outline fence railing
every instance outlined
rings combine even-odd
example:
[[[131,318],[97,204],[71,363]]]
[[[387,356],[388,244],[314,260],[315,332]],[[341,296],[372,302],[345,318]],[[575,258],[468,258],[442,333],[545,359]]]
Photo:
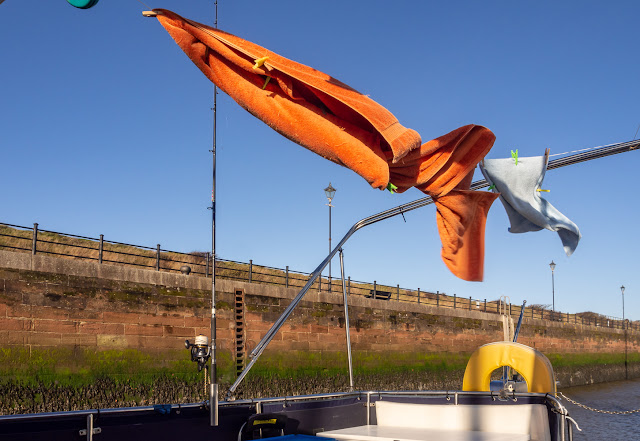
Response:
[[[37,223],[29,227],[0,223],[0,248],[15,251],[94,261],[100,264],[105,263],[134,266],[158,271],[179,272],[210,277],[213,266],[211,253],[205,252],[184,253],[162,249],[160,244],[150,247],[105,240],[104,235],[94,238],[40,229]],[[522,307],[518,305],[506,304],[500,300],[477,299],[444,293],[410,289],[389,285],[356,281],[348,277],[346,281],[346,288],[349,295],[356,295],[382,300],[417,303],[437,307],[479,311],[498,314],[506,310],[512,316],[519,317]],[[310,273],[290,270],[289,265],[284,269],[255,264],[250,259],[248,263],[215,258],[216,277],[253,283],[271,284],[294,288],[302,288],[310,278]],[[569,314],[528,305],[525,309],[524,317],[536,319],[622,329],[640,330],[640,323],[592,313]],[[342,280],[318,277],[311,290],[342,292]]]

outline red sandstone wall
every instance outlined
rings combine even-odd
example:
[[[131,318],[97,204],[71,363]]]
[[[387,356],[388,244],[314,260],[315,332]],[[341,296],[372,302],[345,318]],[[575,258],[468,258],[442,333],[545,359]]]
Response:
[[[184,340],[193,338],[200,333],[209,335],[210,307],[210,279],[190,276],[169,275],[143,270],[119,270],[105,265],[26,255],[8,261],[7,252],[0,252],[0,288],[0,346],[49,347],[69,346],[102,349],[133,348],[165,353],[171,349],[182,349]],[[377,300],[354,296],[350,300],[351,338],[354,351],[440,352],[469,353],[482,344],[502,339],[502,325],[498,315],[474,311],[445,309],[416,304]],[[235,291],[244,292],[244,317],[240,333],[244,337],[247,351],[254,347],[298,292],[294,290],[273,286],[221,280],[217,282],[218,349],[234,353],[236,345]],[[346,351],[342,294],[310,292],[274,339],[268,350]],[[583,352],[624,352],[624,335],[622,330],[525,319],[519,341],[548,353]],[[640,351],[640,333],[634,332],[629,335],[629,352]]]

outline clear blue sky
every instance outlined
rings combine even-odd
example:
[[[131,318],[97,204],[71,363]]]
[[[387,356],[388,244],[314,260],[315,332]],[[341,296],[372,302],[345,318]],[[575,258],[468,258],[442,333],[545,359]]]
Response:
[[[145,7],[136,0],[101,0],[92,10],[76,10],[64,0],[34,2],[7,0],[0,4],[0,162],[0,221],[93,237],[104,234],[106,239],[185,252],[210,250],[210,216],[212,113],[212,85],[183,54],[155,19],[141,17]],[[219,27],[340,79],[390,109],[405,126],[418,130],[425,142],[471,122],[489,127],[498,137],[489,158],[505,157],[517,148],[521,156],[541,155],[548,146],[553,154],[633,139],[640,121],[639,2],[564,1],[560,2],[467,1],[274,1],[219,0]],[[514,303],[552,304],[550,261],[556,261],[555,289],[556,309],[570,313],[588,311],[622,317],[620,285],[625,284],[626,317],[640,320],[640,283],[637,180],[640,153],[633,152],[548,172],[543,188],[552,190],[545,197],[579,226],[584,237],[573,256],[566,258],[557,234],[547,231],[519,235],[509,234],[507,217],[499,201],[494,204],[487,222],[485,282],[471,283],[454,278],[442,263],[433,206],[378,224],[357,234],[345,247],[345,269],[352,278],[489,300],[507,294]],[[358,219],[424,196],[414,189],[397,196],[371,189],[362,178],[282,138],[221,93],[219,100],[217,254],[222,258],[311,272],[328,252],[328,210],[323,190],[331,182],[336,189],[333,214],[334,244]],[[206,24],[214,21],[213,1],[144,0],[152,8],[166,8]],[[339,274],[337,258],[332,273]]]

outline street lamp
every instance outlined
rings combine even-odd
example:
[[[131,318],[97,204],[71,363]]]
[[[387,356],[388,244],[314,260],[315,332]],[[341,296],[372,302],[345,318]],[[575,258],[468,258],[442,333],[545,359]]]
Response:
[[[331,245],[331,210],[332,206],[331,203],[336,193],[336,189],[332,187],[331,182],[328,187],[324,189],[325,194],[329,202],[328,204],[329,210],[329,254],[332,250]],[[329,274],[328,278],[329,284],[328,291],[331,292],[331,259],[329,262]]]
[[[625,322],[624,304],[624,294],[625,288],[623,285],[619,288],[621,289],[622,297],[622,301],[623,323],[623,327]],[[625,328],[626,330],[626,325]]]
[[[554,272],[556,265],[553,261],[549,264],[552,272],[552,310],[555,314],[555,298],[554,279]]]

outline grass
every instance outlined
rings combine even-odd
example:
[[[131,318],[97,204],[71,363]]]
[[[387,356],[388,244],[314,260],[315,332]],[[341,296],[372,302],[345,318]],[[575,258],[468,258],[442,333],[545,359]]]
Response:
[[[357,352],[353,354],[353,366],[354,374],[362,376],[381,375],[400,375],[407,372],[451,372],[463,370],[470,355],[456,354],[390,353]],[[299,379],[313,377],[331,377],[344,374],[347,370],[347,354],[340,352],[311,352],[293,351],[293,352],[264,355],[251,371],[249,375],[253,377],[267,379],[280,378]]]
[[[0,348],[0,382],[15,382],[23,384],[57,384],[75,386],[87,385],[99,378],[109,378],[117,383],[125,379],[130,383],[148,384],[158,377],[169,376],[188,383],[201,381],[195,364],[190,361],[187,351],[170,351],[160,359],[152,354],[132,349],[99,351],[86,349],[79,352],[69,348],[33,349],[18,347]],[[264,355],[251,371],[250,375],[262,378],[304,378],[317,376],[328,377],[346,372],[347,362],[346,353],[336,352],[311,352],[294,351]],[[366,352],[353,354],[354,372],[359,375],[398,374],[411,371],[434,372],[450,372],[464,369],[469,355],[453,354],[390,353]],[[217,358],[220,380],[231,383],[236,375],[230,353],[219,351]]]
[[[135,350],[77,351],[66,349],[27,350],[23,348],[0,348],[0,414],[8,414],[133,406],[166,403],[198,402],[208,399],[204,372],[198,372],[195,364],[190,361],[187,351],[176,351],[164,354],[162,358]],[[338,352],[312,353],[297,351],[289,353],[266,353],[255,366],[237,391],[236,398],[251,398],[332,392],[349,390],[346,354]],[[460,388],[468,354],[380,353],[354,353],[354,377],[357,390],[452,390]],[[586,366],[623,365],[625,354],[550,354],[549,358],[557,371],[565,371]],[[220,392],[221,400],[235,378],[235,367],[230,354],[221,351],[218,355]],[[629,354],[629,363],[640,363],[640,353]]]
[[[624,364],[625,358],[625,353],[568,353],[566,354],[548,354],[547,356],[551,362],[554,368],[568,367],[617,364]],[[640,353],[636,352],[630,352],[627,356],[628,362],[633,363],[640,362]]]
[[[100,379],[109,378],[115,383],[123,382],[144,385],[151,384],[159,378],[168,377],[185,383],[201,382],[201,376],[188,357],[187,351],[168,351],[160,357],[133,349],[100,351],[88,349],[78,351],[68,348],[31,349],[20,347],[0,348],[0,383],[13,383],[27,385],[59,385],[77,387],[89,385]],[[221,353],[218,357],[221,372],[228,373],[232,366],[230,354]]]

